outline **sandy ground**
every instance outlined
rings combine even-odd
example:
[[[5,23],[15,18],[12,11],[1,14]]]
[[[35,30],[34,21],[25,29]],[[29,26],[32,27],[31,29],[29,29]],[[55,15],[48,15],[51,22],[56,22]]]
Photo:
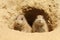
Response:
[[[19,15],[19,12],[17,12],[16,10],[13,10],[17,5],[16,5],[16,2],[14,0],[11,0],[14,1],[14,3],[12,2],[10,6],[8,0],[0,0],[0,40],[60,40],[60,0],[55,0],[57,4],[58,3],[59,7],[58,7],[58,12],[57,12],[57,15],[58,15],[58,22],[57,23],[58,23],[58,25],[57,28],[53,31],[52,32],[46,32],[46,33],[25,33],[25,32],[19,32],[20,31],[12,30],[8,28],[8,26],[12,26],[13,23],[14,23],[14,20],[16,16]],[[4,4],[3,6],[2,4]],[[6,8],[8,8],[6,9]],[[6,20],[6,19],[8,19]],[[9,24],[7,25],[7,24]],[[20,1],[19,1],[20,2]],[[7,2],[8,2],[8,3]],[[7,5],[7,6],[6,6]],[[18,14],[17,13],[18,13]],[[12,20],[12,21],[11,21]]]

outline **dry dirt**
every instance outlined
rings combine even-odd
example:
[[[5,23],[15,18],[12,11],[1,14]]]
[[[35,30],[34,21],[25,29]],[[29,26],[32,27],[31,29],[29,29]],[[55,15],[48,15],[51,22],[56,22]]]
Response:
[[[60,40],[60,0],[52,0],[52,3],[51,3],[51,0],[0,0],[0,40]],[[25,33],[25,32],[20,32],[20,31],[14,30],[12,29],[14,22],[16,18],[20,14],[25,14],[22,12],[22,8],[24,8],[24,6],[28,5],[28,6],[35,7],[35,8],[38,8],[41,9],[41,8],[47,11],[46,11],[51,16],[51,14],[56,15],[57,17],[56,19],[57,19],[56,25],[57,24],[57,27],[52,31],[51,32],[45,32],[45,33]],[[50,11],[47,10],[49,9],[48,4],[50,7],[51,5],[55,5],[56,2],[56,7],[55,8],[53,7],[50,8]],[[56,20],[54,19],[54,16],[52,16],[51,20],[52,19],[52,22],[53,20]],[[55,27],[53,26],[53,28]],[[39,4],[39,3],[41,3]],[[56,13],[54,14],[54,13]],[[53,24],[54,25],[54,23]],[[40,6],[39,6],[40,5]],[[50,11],[51,11],[51,12]]]

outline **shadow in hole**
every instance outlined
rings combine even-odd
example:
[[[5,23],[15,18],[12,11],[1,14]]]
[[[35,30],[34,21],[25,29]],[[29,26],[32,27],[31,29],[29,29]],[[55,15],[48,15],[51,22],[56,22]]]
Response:
[[[27,20],[27,21],[31,27],[33,23],[37,16],[38,15],[43,15],[45,20],[47,24],[50,24],[48,23],[49,17],[49,16],[43,9],[39,9],[32,7],[27,7],[27,9],[25,9],[21,10],[25,13],[24,15]],[[52,28],[51,27],[53,26],[49,25],[48,26],[50,32],[51,30],[52,32]]]

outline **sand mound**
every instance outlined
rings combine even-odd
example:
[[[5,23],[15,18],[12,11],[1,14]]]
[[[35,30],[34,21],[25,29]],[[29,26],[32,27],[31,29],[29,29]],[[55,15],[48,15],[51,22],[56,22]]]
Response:
[[[60,7],[60,3],[59,3],[60,1],[59,0],[30,0],[28,1],[28,0],[0,0],[0,40],[40,40],[41,39],[41,40],[59,40],[60,38],[59,38],[60,37],[60,34],[59,33],[60,33],[60,27],[59,26],[60,26],[60,12],[59,11],[60,9],[59,7]],[[45,19],[49,27],[49,31],[51,31],[51,32],[45,32],[45,33],[25,33],[25,32],[20,32],[20,31],[16,30],[13,29],[14,26],[14,23],[17,16],[22,14],[25,15],[25,16],[29,24],[32,25],[32,23],[35,20],[36,15],[43,15],[45,17]],[[34,18],[31,20],[31,19],[29,19],[30,18],[29,15],[31,15]],[[50,30],[53,29],[53,31]],[[48,21],[50,21],[49,23]],[[31,12],[30,9],[31,9]],[[38,11],[37,11],[38,10]],[[33,11],[33,12],[32,11]],[[28,14],[27,13],[28,13]],[[35,13],[35,14],[34,13]],[[38,13],[38,14],[37,14]],[[32,15],[33,14],[33,15]],[[29,20],[28,19],[29,19]],[[32,22],[31,22],[32,21]]]

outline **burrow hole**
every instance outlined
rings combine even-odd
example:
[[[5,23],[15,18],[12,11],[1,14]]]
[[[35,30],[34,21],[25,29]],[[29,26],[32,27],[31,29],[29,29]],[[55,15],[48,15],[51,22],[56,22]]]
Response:
[[[46,12],[42,9],[40,9],[32,7],[26,7],[28,8],[23,8],[23,10],[22,10],[27,21],[30,26],[32,26],[33,23],[37,16],[38,15],[43,15],[44,18],[48,26],[48,28],[49,32],[53,30],[51,24],[50,26],[48,21],[50,17],[47,12]],[[16,29],[18,30],[18,28],[13,28]],[[52,22],[51,18],[50,21],[51,22]]]

